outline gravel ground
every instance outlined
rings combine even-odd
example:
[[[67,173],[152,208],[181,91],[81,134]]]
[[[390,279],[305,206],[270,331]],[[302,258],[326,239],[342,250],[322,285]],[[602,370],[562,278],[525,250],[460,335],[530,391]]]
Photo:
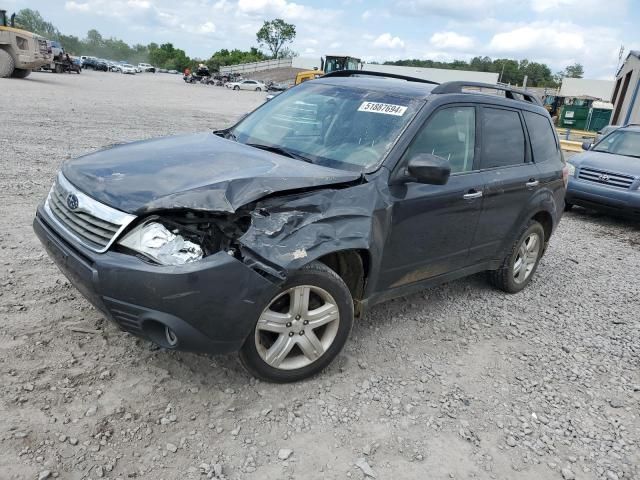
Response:
[[[261,383],[246,375],[234,356],[212,357],[163,351],[120,331],[94,310],[55,268],[32,233],[31,222],[37,203],[43,199],[62,160],[106,145],[167,134],[200,131],[223,126],[263,101],[264,94],[184,84],[179,76],[146,74],[133,77],[88,71],[78,75],[34,74],[26,80],[2,80],[0,92],[0,201],[3,216],[0,245],[0,478],[240,479],[337,479],[374,477],[380,479],[640,479],[640,229],[638,224],[580,210],[565,215],[532,284],[521,294],[509,295],[491,289],[480,275],[380,305],[356,325],[345,350],[326,372],[308,381],[286,386]]]

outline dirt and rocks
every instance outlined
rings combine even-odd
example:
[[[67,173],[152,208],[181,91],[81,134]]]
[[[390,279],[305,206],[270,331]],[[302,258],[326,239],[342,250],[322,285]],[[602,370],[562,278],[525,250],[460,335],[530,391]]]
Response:
[[[325,373],[305,382],[285,386],[260,383],[245,373],[235,356],[211,357],[163,351],[118,330],[87,303],[54,266],[32,233],[31,222],[36,205],[46,196],[60,161],[106,145],[173,133],[201,131],[223,126],[261,103],[265,95],[183,83],[180,76],[146,74],[133,77],[99,72],[84,72],[80,75],[34,74],[26,80],[3,80],[0,86],[0,201],[3,227],[0,232],[0,479],[155,479],[426,479],[640,479],[640,229],[638,224],[576,209],[564,218],[531,286],[516,296],[492,290],[480,275],[380,305],[356,325],[345,350]]]

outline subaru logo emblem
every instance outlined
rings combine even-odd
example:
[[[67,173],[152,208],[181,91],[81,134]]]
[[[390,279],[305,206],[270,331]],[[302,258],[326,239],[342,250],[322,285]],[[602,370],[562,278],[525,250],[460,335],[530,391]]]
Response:
[[[608,182],[609,180],[609,176],[605,174],[602,174],[598,177],[600,181],[604,182]]]
[[[79,204],[79,200],[75,194],[70,194],[67,196],[66,203],[70,210],[74,210],[78,208]]]

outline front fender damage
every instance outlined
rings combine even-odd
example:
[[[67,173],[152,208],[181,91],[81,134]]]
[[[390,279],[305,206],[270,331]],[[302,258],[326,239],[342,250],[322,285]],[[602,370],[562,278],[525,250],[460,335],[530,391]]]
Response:
[[[362,249],[372,251],[382,244],[380,237],[386,230],[390,209],[389,196],[379,191],[378,182],[372,182],[341,189],[327,189],[267,199],[257,203],[251,214],[251,222],[247,231],[238,239],[242,260],[253,269],[264,272],[283,281],[289,273],[326,254],[343,250]]]

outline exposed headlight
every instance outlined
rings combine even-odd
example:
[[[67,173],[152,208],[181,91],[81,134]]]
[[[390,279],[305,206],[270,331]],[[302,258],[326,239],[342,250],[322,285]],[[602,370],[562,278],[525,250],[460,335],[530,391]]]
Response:
[[[171,231],[162,224],[154,221],[150,221],[135,228],[119,241],[119,244],[142,254],[164,265],[182,265],[196,261],[203,258],[203,251],[200,245],[184,239],[177,230]]]
[[[568,162],[567,161],[568,172],[569,176],[575,176],[576,168],[574,165]]]

